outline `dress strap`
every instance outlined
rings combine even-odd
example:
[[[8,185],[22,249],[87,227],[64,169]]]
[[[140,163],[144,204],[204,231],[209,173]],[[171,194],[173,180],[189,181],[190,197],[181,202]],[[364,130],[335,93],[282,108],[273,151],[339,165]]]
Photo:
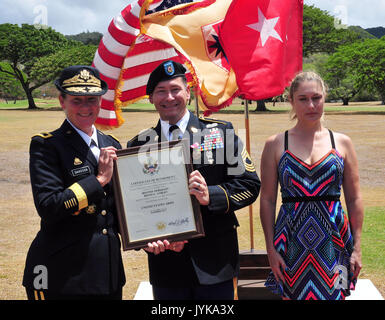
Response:
[[[335,142],[333,134],[331,130],[329,129],[328,128],[329,132],[332,146],[333,149],[337,149],[335,147]]]
[[[288,149],[288,130],[286,130],[285,133],[285,141],[284,144],[285,142],[284,146],[286,152]]]

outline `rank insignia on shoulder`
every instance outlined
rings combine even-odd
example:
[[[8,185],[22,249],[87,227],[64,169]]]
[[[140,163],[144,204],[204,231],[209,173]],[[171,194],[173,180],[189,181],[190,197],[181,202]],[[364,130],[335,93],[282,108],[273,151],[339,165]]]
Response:
[[[34,137],[38,136],[43,138],[45,139],[49,138],[53,136],[51,133],[45,132],[43,132],[39,134],[36,134],[32,137]]]
[[[107,135],[113,138],[113,139],[120,143],[119,139],[117,139],[114,135],[110,134]]]
[[[215,119],[207,118],[201,116],[200,115],[199,120],[211,123],[213,124],[216,123],[216,125],[214,125],[214,127],[218,125],[219,124],[225,125],[228,124],[224,121],[219,120]],[[209,128],[210,127],[206,126],[207,127]]]
[[[74,165],[79,165],[83,163],[79,158],[75,157],[74,161]]]
[[[242,156],[243,163],[245,167],[246,171],[251,172],[255,172],[256,170],[253,161],[252,161],[250,156],[245,148],[243,148],[241,156]]]

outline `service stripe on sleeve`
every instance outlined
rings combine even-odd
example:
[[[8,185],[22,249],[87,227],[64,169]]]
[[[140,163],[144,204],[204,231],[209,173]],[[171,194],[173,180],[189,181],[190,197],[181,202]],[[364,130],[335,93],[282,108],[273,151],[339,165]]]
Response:
[[[88,201],[87,196],[84,190],[78,183],[75,183],[68,188],[69,189],[75,194],[75,195],[79,205],[79,210],[80,210],[88,206]]]

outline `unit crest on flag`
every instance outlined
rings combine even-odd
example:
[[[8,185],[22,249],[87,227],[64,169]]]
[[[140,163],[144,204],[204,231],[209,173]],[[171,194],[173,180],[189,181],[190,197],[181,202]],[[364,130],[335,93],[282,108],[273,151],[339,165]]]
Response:
[[[230,71],[230,66],[224,51],[220,43],[218,34],[219,32],[219,28],[223,21],[223,19],[219,21],[201,27],[203,37],[205,41],[205,47],[207,55],[213,63],[217,65],[221,68],[227,71]]]

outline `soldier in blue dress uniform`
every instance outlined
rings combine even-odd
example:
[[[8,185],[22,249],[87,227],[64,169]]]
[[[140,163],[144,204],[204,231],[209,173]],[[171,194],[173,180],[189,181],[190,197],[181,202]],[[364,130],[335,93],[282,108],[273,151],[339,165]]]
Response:
[[[60,92],[59,100],[66,117],[61,127],[52,132],[38,134],[32,137],[30,147],[30,176],[35,207],[41,219],[40,229],[32,243],[28,252],[23,281],[29,299],[121,299],[125,278],[121,254],[114,196],[111,181],[116,150],[121,148],[119,140],[96,129],[94,123],[99,113],[101,97],[107,90],[107,84],[100,79],[99,72],[94,68],[87,66],[71,66],[63,70],[60,78],[54,83]]]
[[[159,113],[160,119],[156,127],[145,130],[128,142],[127,146],[130,147],[182,138],[188,139],[194,171],[190,174],[189,181],[190,194],[194,195],[200,203],[205,235],[205,237],[190,240],[186,242],[171,243],[161,240],[148,244],[147,248],[150,279],[155,299],[234,299],[234,285],[233,280],[239,273],[239,254],[237,234],[238,222],[234,211],[252,204],[257,198],[260,187],[260,181],[256,173],[255,167],[241,141],[234,133],[233,125],[229,122],[196,117],[185,108],[190,97],[190,91],[185,78],[185,68],[180,64],[169,60],[159,65],[151,74],[147,84],[147,95]]]

